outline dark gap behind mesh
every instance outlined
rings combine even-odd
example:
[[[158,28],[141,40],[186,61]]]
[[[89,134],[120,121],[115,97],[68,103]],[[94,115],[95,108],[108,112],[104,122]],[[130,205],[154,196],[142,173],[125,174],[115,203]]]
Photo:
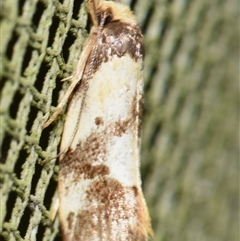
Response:
[[[130,4],[130,9],[133,10],[135,9],[135,6],[137,2],[137,0],[132,0]]]
[[[6,239],[4,238],[2,233],[0,233],[0,241],[6,241]]]
[[[20,223],[18,229],[18,230],[20,233],[21,237],[24,237],[26,234],[27,229],[30,222],[30,219],[32,211],[28,208],[25,208],[23,215],[21,218]]]
[[[23,60],[21,72],[21,75],[23,75],[25,70],[28,66],[31,59],[32,55],[33,48],[29,46],[26,48],[26,50]]]
[[[13,54],[14,48],[15,45],[19,38],[19,36],[15,31],[12,33],[12,37],[7,46],[6,51],[6,56],[10,61],[11,59]]]
[[[44,129],[43,130],[41,134],[40,140],[39,142],[40,147],[41,145],[42,150],[46,150],[47,146],[48,148],[49,137],[51,133],[53,130],[53,125],[51,124],[50,126]]]
[[[64,82],[60,81],[63,79],[60,78],[56,78],[55,83],[56,86],[53,91],[52,96],[52,106],[56,106],[55,107],[58,105],[59,93],[63,88]],[[61,113],[63,113],[62,111]]]
[[[5,163],[7,156],[9,148],[10,150],[10,146],[12,138],[12,137],[5,132],[5,135],[3,141],[2,147],[0,147],[1,148],[0,157],[0,161],[1,163]]]
[[[170,73],[165,82],[164,88],[163,88],[161,96],[162,96],[162,103],[164,103],[167,99],[169,95],[170,91],[174,89],[174,81],[175,79],[173,73]]]
[[[46,226],[45,226],[40,222],[38,227],[38,231],[36,237],[38,241],[42,241],[44,236],[44,231],[45,233]]]
[[[17,196],[16,192],[11,191],[8,197],[8,199],[6,205],[7,210],[6,215],[4,219],[5,222],[8,222],[10,220],[12,213],[12,211],[14,207],[16,200]]]
[[[61,233],[59,229],[59,231],[57,235],[54,239],[54,241],[62,241]]]
[[[54,16],[53,17],[51,27],[49,29],[49,35],[48,42],[47,46],[50,47],[52,47],[53,41],[54,43],[54,38],[57,31],[58,27],[60,23],[60,19],[58,17]]]
[[[153,81],[152,82],[153,78],[157,72],[158,70],[158,63],[156,60],[155,62],[151,67],[151,69],[149,77],[148,76],[149,81],[145,81],[144,88],[144,92],[146,92],[146,93],[151,89],[151,85]]]
[[[180,36],[175,42],[171,52],[171,55],[169,59],[170,62],[173,62],[174,59],[177,55],[180,49],[182,41],[182,36]]]
[[[17,90],[13,98],[12,103],[10,107],[9,113],[12,118],[14,119],[16,118],[19,106],[23,97],[23,95],[18,91]]]
[[[28,155],[26,151],[24,150],[20,150],[19,155],[14,168],[14,172],[16,176],[16,177],[20,179],[21,174],[22,170],[22,167],[25,162]]]
[[[24,3],[27,1],[25,0],[18,0],[18,12],[19,10],[18,15],[21,16],[22,15]]]
[[[41,92],[44,82],[46,75],[50,67],[49,67],[48,63],[44,62],[42,62],[41,66],[40,66],[38,74],[36,80],[34,84],[34,87],[40,92]]]
[[[66,63],[68,62],[69,54],[70,49],[69,51],[69,49],[74,42],[76,38],[71,32],[68,32],[67,37],[65,40],[62,51],[62,55],[65,62]]]
[[[165,35],[166,37],[166,33],[169,28],[171,22],[169,18],[170,17],[166,17],[163,21],[161,25],[162,27],[161,32],[160,30],[159,44],[160,46],[161,42],[165,41],[164,40]]]
[[[50,182],[47,188],[45,195],[44,201],[44,205],[47,209],[48,211],[50,208],[52,203],[52,199],[55,192],[57,188],[57,184],[56,180],[53,179],[53,176],[50,180]]]
[[[148,27],[149,23],[154,11],[154,4],[153,2],[151,6],[148,10],[146,16],[146,18],[145,18],[143,23],[142,24],[141,28],[143,35],[145,34]]]
[[[161,134],[159,134],[161,130],[161,122],[160,122],[156,124],[152,130],[151,138],[148,144],[149,145],[148,149],[156,142],[156,138]]]
[[[2,93],[4,86],[7,81],[9,81],[5,76],[4,78],[3,73],[0,74],[1,79],[0,80],[1,80],[0,83],[0,96],[3,96]],[[4,68],[6,66],[2,66],[4,70]]]
[[[74,19],[78,19],[78,15],[81,7],[82,1],[80,0],[74,0],[73,14],[72,17]]]
[[[41,174],[43,167],[37,163],[35,165],[35,173],[33,175],[31,183],[31,192],[29,192],[33,195],[35,195],[36,190],[36,186],[37,186],[39,179],[40,181]]]
[[[32,18],[32,20],[33,28],[37,28],[39,24],[41,17],[42,16],[45,9],[44,5],[43,3],[39,1],[36,6],[35,12]]]
[[[35,108],[37,107],[32,106],[31,107],[28,120],[26,128],[27,132],[27,135],[31,135],[31,131],[32,127],[33,124],[35,119],[36,119],[39,109]]]
[[[173,115],[175,118],[179,118],[179,116],[181,113],[183,109],[186,102],[186,93],[185,95],[182,91],[181,95],[178,96],[177,105],[175,109],[175,111]]]

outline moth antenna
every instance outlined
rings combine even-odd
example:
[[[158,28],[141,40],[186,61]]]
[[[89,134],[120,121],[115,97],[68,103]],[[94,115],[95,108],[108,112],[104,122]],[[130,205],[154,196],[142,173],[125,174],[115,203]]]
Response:
[[[92,74],[93,64],[96,56],[97,50],[98,40],[101,35],[102,30],[104,25],[104,23],[107,17],[107,15],[105,12],[102,18],[98,29],[97,36],[95,44],[93,48],[93,52],[91,58],[91,60],[89,64],[89,68],[87,74],[86,81],[84,84],[84,90],[81,107],[77,118],[76,124],[74,128],[73,132],[70,138],[70,140],[67,146],[64,150],[63,153],[66,153],[69,149],[73,141],[78,129],[79,123],[80,125],[81,116],[86,97],[89,84],[89,81],[87,81],[91,78]]]

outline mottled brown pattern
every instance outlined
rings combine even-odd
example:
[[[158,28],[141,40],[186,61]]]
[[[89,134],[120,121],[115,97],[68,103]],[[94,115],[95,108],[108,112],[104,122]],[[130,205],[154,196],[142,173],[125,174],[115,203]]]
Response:
[[[80,141],[77,146],[75,150],[70,149],[64,157],[60,162],[60,169],[61,175],[65,176],[70,173],[74,173],[74,180],[78,181],[80,177],[87,179],[92,179],[96,176],[101,175],[105,175],[109,174],[109,170],[107,166],[103,165],[106,159],[106,155],[107,151],[106,146],[107,140],[110,133],[116,136],[120,136],[126,132],[129,127],[133,126],[135,118],[130,117],[124,120],[111,123],[110,122],[102,132],[92,132],[89,137],[86,138],[86,141]],[[99,164],[92,165],[97,162]]]
[[[76,193],[77,198],[73,201],[80,202],[79,208],[76,212],[68,214],[67,219],[68,225],[62,226],[64,240],[79,241],[93,240],[116,241],[146,241],[147,234],[146,227],[148,215],[140,187],[132,186],[125,187],[117,180],[109,176],[110,170],[106,164],[108,149],[112,141],[125,134],[132,133],[134,137],[134,142],[140,136],[142,107],[143,100],[142,93],[136,92],[134,96],[127,100],[129,105],[128,112],[125,119],[119,116],[119,119],[109,120],[106,112],[106,116],[97,116],[93,114],[93,118],[90,122],[95,124],[92,128],[91,133],[85,140],[81,138],[75,150],[70,149],[60,162],[60,187],[67,192],[69,186],[64,184],[63,180],[73,177],[73,184],[78,182],[78,189],[82,189],[81,183],[84,179],[84,185],[83,189],[88,191],[81,193]],[[87,97],[88,86],[91,84],[90,79],[93,74],[100,68],[101,64],[112,60],[113,56],[120,58],[127,54],[131,57],[133,61],[138,62],[140,72],[142,62],[144,55],[144,45],[143,38],[139,26],[132,21],[125,22],[121,20],[115,20],[111,8],[107,8],[102,12],[96,12],[100,23],[103,17],[105,20],[104,25],[88,58],[81,83],[75,89],[76,93],[84,91]],[[85,110],[87,98],[82,103],[82,110]],[[141,86],[138,86],[136,91],[141,91]],[[110,161],[114,163],[115,159]]]
[[[135,62],[136,61],[143,60],[144,56],[144,41],[142,33],[141,35],[141,30],[139,26],[122,22],[120,21],[111,21],[106,24],[103,29],[101,35],[96,44],[96,52],[94,56],[92,52],[89,58],[86,66],[89,66],[92,61],[91,71],[91,75],[89,77],[89,71],[87,67],[84,73],[84,79],[87,79],[93,74],[98,70],[102,63],[110,61],[113,56],[116,55],[120,58],[126,54],[129,54]],[[95,61],[92,62],[93,57]]]
[[[113,134],[115,136],[119,136],[119,137],[123,135],[127,130],[130,126],[132,122],[133,124],[134,119],[133,119],[130,117],[124,120],[119,120],[112,124],[111,127],[111,134]]]
[[[80,141],[75,150],[69,150],[68,152],[60,162],[60,170],[61,174],[64,178],[70,173],[74,173],[74,181],[78,181],[80,177],[87,179],[91,179],[99,175],[105,175],[109,173],[108,167],[103,164],[106,158],[106,146],[107,138],[103,133],[99,133],[93,132],[87,137],[85,141],[82,142]],[[98,165],[92,165],[98,161]],[[102,136],[105,138],[100,138]]]
[[[72,212],[70,212],[67,218],[68,228],[70,231],[72,228],[73,221],[74,215],[74,213]]]
[[[105,124],[104,123],[104,121],[102,117],[96,117],[95,119],[95,123],[97,126]]]
[[[136,220],[142,220],[141,213],[142,203],[138,189],[135,187],[131,187],[125,188],[117,181],[114,179],[104,177],[93,182],[90,186],[87,192],[87,210],[83,210],[77,214],[77,223],[75,224],[74,239],[79,241],[83,240],[82,237],[93,237],[97,234],[99,238],[104,238],[104,240],[115,241],[144,241],[146,236],[143,233],[144,227],[141,226],[141,223],[138,223],[138,228],[133,222],[129,221],[137,216],[141,216]],[[135,202],[130,204],[126,202],[126,195],[132,196]],[[128,239],[123,239],[122,233],[127,234]],[[116,227],[120,229],[116,231]],[[116,237],[116,233],[120,234]]]
[[[107,166],[103,165],[106,159],[107,148],[106,145],[108,141],[110,134],[116,136],[120,137],[128,131],[137,130],[139,137],[140,135],[141,118],[138,117],[142,114],[141,113],[140,105],[142,101],[142,97],[139,101],[139,95],[136,93],[130,103],[128,113],[128,118],[121,120],[120,119],[114,122],[104,122],[102,117],[95,117],[95,124],[98,126],[103,126],[102,131],[92,131],[90,135],[86,139],[79,142],[75,150],[70,149],[64,157],[60,162],[60,168],[61,175],[65,176],[69,173],[74,173],[74,180],[78,181],[80,177],[86,179],[92,179],[99,175],[105,175],[109,174],[109,170]]]
[[[133,99],[131,107],[131,112],[130,114],[135,117],[133,118],[136,120],[137,118],[137,129],[139,139],[141,137],[142,121],[143,108],[144,104],[143,94],[141,93],[136,92]]]

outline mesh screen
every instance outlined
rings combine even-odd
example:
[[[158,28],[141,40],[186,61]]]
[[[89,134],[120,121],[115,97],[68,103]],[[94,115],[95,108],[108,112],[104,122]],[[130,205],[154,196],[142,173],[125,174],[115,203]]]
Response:
[[[239,55],[238,2],[234,0],[142,0],[134,1],[126,0],[136,14],[145,36],[146,49],[145,70],[145,104],[142,149],[142,166],[143,188],[150,211],[156,241],[234,241],[238,239],[239,215],[239,146],[238,97]],[[58,163],[55,158],[43,165],[43,161],[57,155],[64,121],[64,112],[47,130],[41,128],[66,90],[69,83],[61,83],[61,79],[72,74],[82,49],[83,42],[88,34],[89,27],[85,4],[79,0],[4,0],[1,4],[1,107],[0,131],[1,151],[1,209],[0,214],[1,240],[61,240],[58,217],[52,222],[50,218],[57,196]]]

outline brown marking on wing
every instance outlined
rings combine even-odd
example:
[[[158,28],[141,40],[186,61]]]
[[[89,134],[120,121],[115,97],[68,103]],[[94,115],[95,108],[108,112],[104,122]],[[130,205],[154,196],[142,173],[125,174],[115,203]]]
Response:
[[[141,137],[142,123],[142,118],[144,102],[143,95],[144,94],[136,92],[133,98],[133,100],[131,104],[131,109],[129,114],[131,114],[136,122],[135,122],[137,126],[138,137],[140,138]]]
[[[86,202],[84,205],[85,208],[76,214],[76,222],[72,224],[72,216],[68,216],[70,222],[67,229],[64,230],[66,238],[68,236],[67,232],[74,233],[73,241],[78,241],[85,240],[96,235],[103,240],[114,241],[145,241],[151,230],[148,213],[144,199],[140,190],[136,187],[123,187],[117,180],[108,177],[109,172],[109,168],[104,164],[107,150],[107,140],[109,133],[117,136],[121,136],[128,131],[129,127],[137,130],[136,121],[140,114],[139,107],[140,100],[136,93],[129,105],[129,114],[128,118],[110,123],[104,123],[106,127],[97,132],[93,132],[87,137],[85,141],[81,141],[77,146],[76,150],[70,150],[60,164],[62,174],[60,178],[66,178],[69,172],[73,173],[75,183],[82,179],[92,179],[93,181],[88,188],[86,192]],[[101,118],[97,117],[94,122],[100,123]],[[129,204],[129,196],[131,196],[133,201]],[[119,230],[115,230],[119,227],[124,227]],[[123,232],[126,236],[120,236]],[[115,238],[118,233],[119,239]]]
[[[140,60],[143,60],[144,56],[144,40],[141,31],[140,27],[136,24],[135,25],[119,21],[111,21],[106,24],[103,29],[101,35],[96,44],[96,52],[92,52],[90,56],[86,65],[87,66],[84,72],[84,80],[89,78],[89,71],[88,66],[91,66],[91,75],[95,73],[104,62],[111,61],[112,57],[116,55],[120,58],[128,53],[132,59],[136,62]],[[94,61],[91,60],[94,58]]]
[[[130,126],[132,122],[132,118],[130,117],[131,118],[127,118],[123,120],[120,120],[120,119],[115,122],[110,126],[111,130],[111,134],[114,134],[112,135],[120,137],[125,133],[126,133],[127,130]]]
[[[93,182],[90,186],[87,192],[87,201],[86,205],[87,209],[83,210],[77,214],[77,219],[74,230],[74,240],[86,240],[88,237],[90,241],[93,236],[98,234],[99,240],[117,241],[145,241],[147,236],[145,231],[146,225],[144,218],[143,212],[144,206],[143,199],[140,199],[139,190],[135,187],[124,187],[115,179],[103,177]],[[128,196],[132,196],[133,203],[129,203]]]
[[[74,177],[73,181],[77,181],[81,178],[88,179],[92,179],[96,176],[101,175],[107,175],[109,172],[109,168],[102,163],[106,160],[106,154],[107,152],[106,147],[107,137],[104,133],[100,133],[92,132],[86,139],[85,141],[80,141],[75,150],[70,149],[64,157],[60,162],[60,170],[62,178],[66,178],[69,173],[73,173]]]
[[[60,162],[60,169],[61,175],[65,178],[69,173],[73,173],[74,179],[73,181],[78,181],[80,177],[87,179],[92,179],[99,175],[103,176],[109,174],[109,169],[104,163],[106,160],[107,150],[106,146],[110,135],[118,136],[122,136],[129,128],[133,127],[135,120],[135,116],[130,116],[125,119],[121,120],[120,119],[112,123],[110,121],[103,130],[98,132],[94,131],[84,140],[79,142],[75,150],[71,149],[67,152],[63,159]],[[95,120],[96,125],[104,125],[103,121],[99,116]]]
[[[138,94],[140,93],[136,92],[129,106],[128,117],[124,119],[120,119],[111,124],[110,123],[111,133],[112,134],[119,137],[126,133],[128,129],[132,128],[137,130],[138,134],[137,134],[139,138],[141,135],[142,118],[143,104],[143,97],[142,93]]]
[[[74,215],[73,211],[72,213],[71,211],[68,215],[67,220],[68,225],[68,229],[71,230],[72,228],[73,221]]]
[[[104,123],[104,121],[102,117],[96,117],[95,119],[95,123],[97,126],[105,124]]]

